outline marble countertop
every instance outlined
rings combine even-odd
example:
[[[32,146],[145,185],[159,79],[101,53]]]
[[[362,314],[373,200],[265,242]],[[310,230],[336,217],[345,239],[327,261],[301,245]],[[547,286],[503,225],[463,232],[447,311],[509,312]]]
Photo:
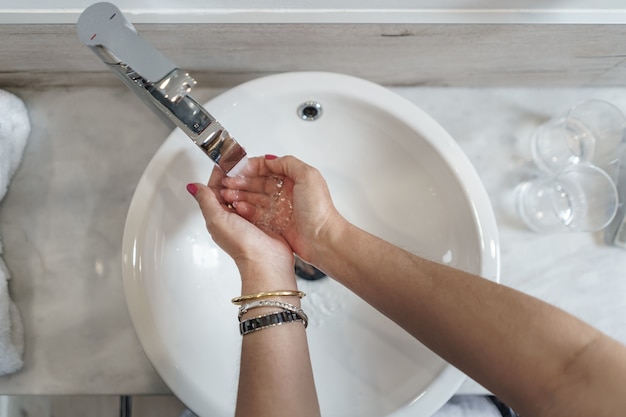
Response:
[[[164,394],[170,392],[148,361],[135,334],[125,304],[121,272],[121,243],[126,213],[136,185],[147,163],[168,134],[168,129],[128,91],[121,87],[38,90],[20,89],[11,90],[26,101],[34,127],[22,162],[0,207],[0,235],[3,240],[4,258],[13,275],[10,291],[21,312],[26,330],[25,366],[21,372],[0,379],[0,394]],[[626,250],[604,245],[602,233],[539,235],[526,230],[512,210],[512,191],[517,184],[532,175],[527,140],[534,127],[584,98],[604,98],[626,111],[626,89],[505,89],[397,88],[395,90],[433,116],[456,139],[474,165],[492,200],[500,234],[501,282],[555,304],[626,344]],[[202,102],[220,92],[212,89],[198,89],[195,95]],[[479,386],[470,381],[463,386],[462,392],[482,392]]]

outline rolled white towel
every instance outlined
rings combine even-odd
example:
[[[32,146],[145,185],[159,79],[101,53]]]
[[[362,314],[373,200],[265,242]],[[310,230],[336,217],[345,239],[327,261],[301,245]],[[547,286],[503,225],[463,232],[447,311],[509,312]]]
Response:
[[[30,130],[30,123],[25,105],[21,99],[6,91],[0,90],[0,203],[6,193],[11,179],[21,161]],[[0,237],[0,375],[4,375],[18,371],[23,366],[24,334],[22,322],[18,309],[11,299],[8,289],[9,271],[1,256],[3,252]]]

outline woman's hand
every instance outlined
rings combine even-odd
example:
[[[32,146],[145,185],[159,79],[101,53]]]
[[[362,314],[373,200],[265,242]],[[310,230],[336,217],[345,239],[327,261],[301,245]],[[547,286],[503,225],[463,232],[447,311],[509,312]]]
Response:
[[[221,193],[226,202],[234,205],[238,213],[270,234],[280,234],[303,260],[314,264],[319,245],[323,245],[328,230],[344,221],[334,206],[326,183],[319,171],[292,156],[278,158],[267,154],[264,158],[252,158],[250,163],[252,169],[248,170],[241,176],[233,178],[222,178],[222,184],[228,188]]]
[[[206,222],[206,226],[214,241],[233,258],[241,273],[243,292],[269,291],[280,289],[295,289],[295,280],[293,272],[294,259],[292,250],[285,240],[281,235],[267,228],[262,230],[244,218],[240,216],[239,210],[245,211],[246,205],[231,201],[226,201],[222,194],[227,193],[222,182],[227,178],[221,169],[214,167],[207,187],[197,183],[188,184],[187,189],[197,200]],[[258,165],[263,163],[262,159],[252,160],[244,172],[255,177],[258,170]]]
[[[218,167],[214,168],[207,187],[200,184],[190,184],[186,187],[199,203],[207,228],[215,242],[235,260],[241,275],[243,296],[263,291],[296,290],[293,251],[281,234],[292,223],[293,207],[291,196],[292,185],[289,180],[269,173],[263,158],[252,158],[239,179],[246,179],[260,192],[252,193],[224,188],[230,181]],[[235,416],[271,416],[282,415],[319,416],[320,412],[316,394],[305,329],[299,322],[258,331],[243,337],[236,411]],[[242,318],[279,311],[276,307],[268,306],[254,309]],[[300,298],[291,296],[276,299],[300,307]]]

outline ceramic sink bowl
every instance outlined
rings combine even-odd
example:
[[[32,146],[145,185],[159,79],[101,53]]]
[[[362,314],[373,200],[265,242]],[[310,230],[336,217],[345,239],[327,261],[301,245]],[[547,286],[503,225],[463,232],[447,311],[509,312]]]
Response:
[[[497,231],[491,205],[479,177],[454,140],[430,117],[414,105],[385,88],[357,78],[332,73],[286,73],[258,79],[233,88],[208,102],[205,106],[253,156],[269,153],[280,155],[291,154],[318,168],[325,177],[337,207],[347,219],[368,231],[417,254],[497,280],[499,272]],[[175,130],[159,149],[140,180],[129,209],[123,241],[123,275],[127,302],[133,323],[146,354],[169,387],[193,411],[201,417],[232,416],[236,397],[241,337],[238,332],[237,309],[229,301],[240,293],[240,279],[233,261],[212,241],[196,203],[185,191],[186,183],[208,181],[213,164],[180,130]],[[455,393],[465,376],[330,277],[317,281],[299,280],[299,288],[307,293],[302,306],[309,316],[308,339],[322,414],[327,417],[430,416]],[[303,120],[302,115],[314,116],[313,105],[310,101],[321,105],[321,116],[314,120]]]

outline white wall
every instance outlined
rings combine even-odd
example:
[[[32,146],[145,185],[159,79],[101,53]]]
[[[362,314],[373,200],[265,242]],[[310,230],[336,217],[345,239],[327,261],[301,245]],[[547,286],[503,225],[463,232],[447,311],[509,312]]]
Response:
[[[622,0],[402,0],[170,0],[112,0],[136,23],[589,23],[626,23],[626,3]],[[68,24],[75,23],[81,11],[96,0],[0,0],[0,24],[63,23]]]

